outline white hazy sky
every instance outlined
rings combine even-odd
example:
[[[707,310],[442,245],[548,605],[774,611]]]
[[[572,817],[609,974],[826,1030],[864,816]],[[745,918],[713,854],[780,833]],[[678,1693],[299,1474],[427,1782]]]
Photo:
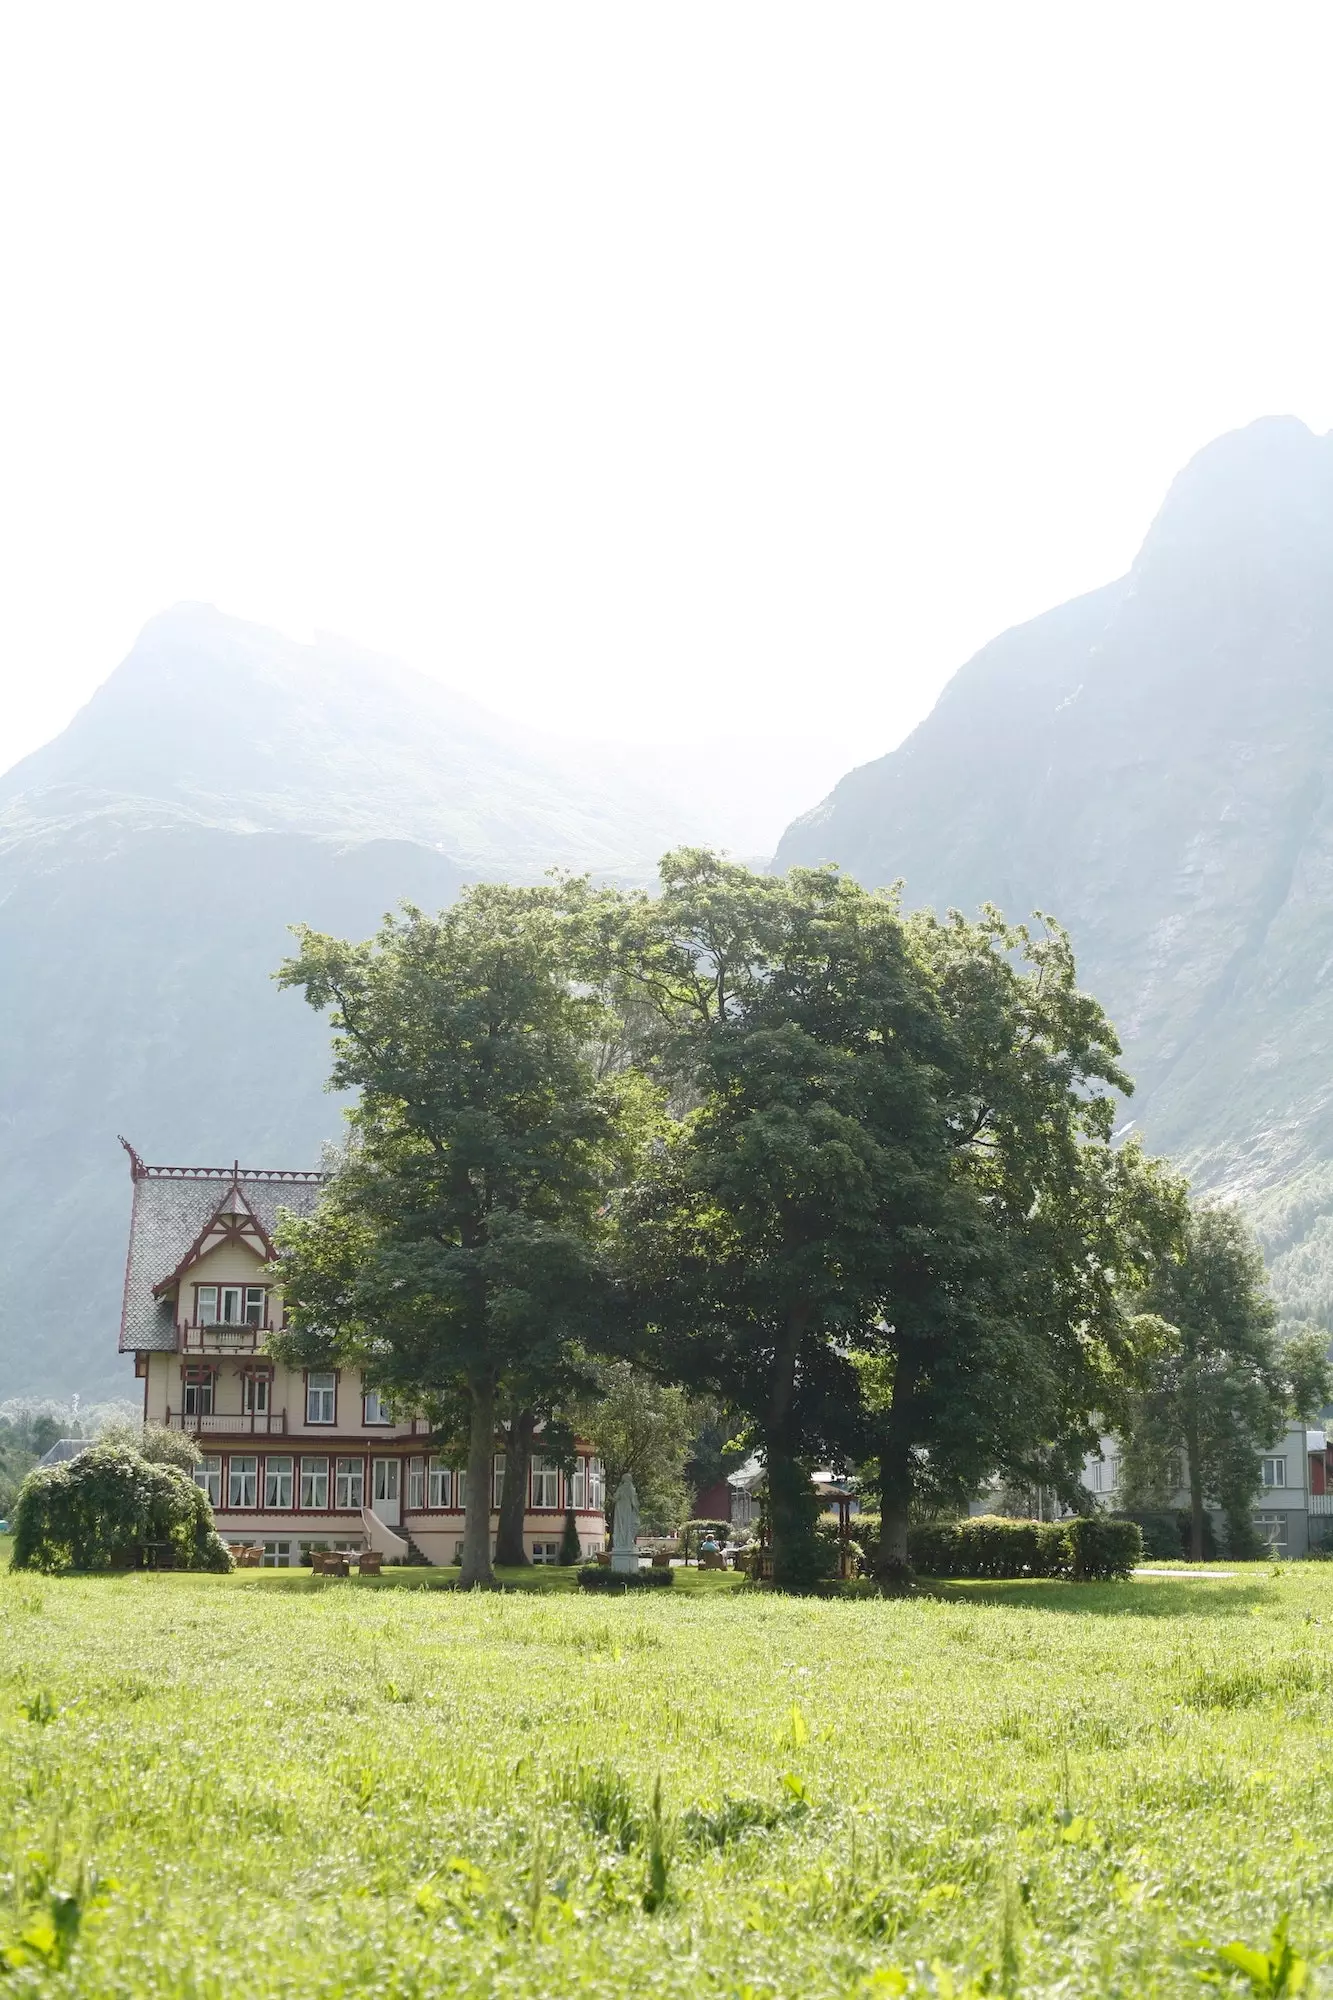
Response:
[[[0,768],[59,729],[161,606],[188,596],[298,632],[320,627],[397,652],[497,708],[569,733],[638,739],[746,735],[824,739],[848,763],[885,750],[926,710],[946,675],[995,631],[1123,570],[1175,469],[1214,434],[1270,411],[1333,425],[1332,129],[1327,92],[1333,21],[1326,7],[874,0],[452,5],[50,3],[6,8],[0,26]]]

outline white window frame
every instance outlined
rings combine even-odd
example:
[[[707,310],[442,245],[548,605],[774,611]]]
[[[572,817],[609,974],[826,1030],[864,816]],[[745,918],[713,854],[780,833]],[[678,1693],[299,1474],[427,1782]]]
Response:
[[[589,1511],[604,1512],[605,1498],[604,1470],[601,1459],[595,1456],[590,1456],[587,1461],[588,1488],[587,1493],[587,1504]]]
[[[368,1426],[391,1426],[395,1424],[396,1418],[385,1392],[378,1389],[368,1389],[363,1392],[363,1421]]]
[[[1285,1552],[1289,1544],[1289,1515],[1286,1511],[1278,1513],[1255,1513],[1254,1520],[1256,1531],[1271,1549]]]
[[[334,1505],[337,1510],[359,1510],[364,1504],[364,1459],[359,1456],[336,1456],[334,1464]]]
[[[303,1456],[300,1461],[300,1505],[302,1509],[312,1511],[327,1511],[329,1491],[329,1457]]]
[[[1261,1458],[1261,1482],[1265,1490],[1282,1489],[1287,1487],[1287,1463],[1285,1455],[1266,1455]]]
[[[274,1509],[290,1509],[293,1503],[294,1481],[294,1459],[289,1453],[265,1457],[265,1488],[264,1507]]]
[[[253,1510],[257,1505],[258,1460],[254,1454],[231,1454],[228,1460],[228,1510]]]
[[[559,1564],[560,1546],[559,1541],[539,1540],[532,1543],[532,1561],[534,1565],[555,1566]]]
[[[194,1372],[193,1379],[188,1371],[182,1386],[182,1409],[185,1416],[207,1416],[213,1414],[216,1383],[216,1370],[206,1369]]]
[[[396,1458],[377,1458],[372,1458],[372,1505],[377,1502],[398,1502],[400,1494],[400,1461]]]
[[[222,1459],[220,1454],[205,1455],[193,1469],[194,1482],[205,1494],[215,1509],[220,1506],[222,1486]]]
[[[195,1289],[196,1303],[196,1324],[200,1326],[209,1326],[217,1323],[218,1300],[218,1285],[197,1285]],[[211,1299],[211,1307],[206,1307],[205,1299]]]
[[[506,1455],[502,1451],[494,1454],[492,1464],[492,1509],[498,1511],[502,1504],[505,1474]]]
[[[561,1478],[560,1469],[556,1461],[534,1454],[531,1463],[531,1505],[534,1511],[554,1511],[559,1509],[561,1504],[560,1494]]]
[[[306,1377],[306,1421],[308,1425],[334,1425],[336,1421],[337,1371],[310,1371]]]
[[[437,1455],[431,1455],[427,1465],[427,1507],[432,1510],[449,1511],[453,1505],[453,1470]]]
[[[585,1509],[586,1479],[586,1459],[581,1455],[575,1460],[573,1473],[569,1481],[570,1496],[569,1505],[577,1512]]]
[[[413,1456],[408,1462],[407,1494],[407,1507],[409,1511],[423,1510],[425,1503],[426,1483],[425,1458],[420,1456]]]
[[[262,1568],[287,1568],[292,1566],[291,1541],[284,1539],[266,1539],[263,1544],[264,1552],[262,1560]]]
[[[265,1372],[245,1372],[242,1377],[242,1414],[268,1416],[271,1409],[272,1376]]]

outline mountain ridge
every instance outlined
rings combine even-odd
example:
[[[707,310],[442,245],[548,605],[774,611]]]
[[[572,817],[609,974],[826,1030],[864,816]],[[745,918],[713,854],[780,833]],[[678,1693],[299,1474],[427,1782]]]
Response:
[[[834,860],[871,885],[903,878],[908,906],[975,908],[993,900],[1012,918],[1048,910],[1072,933],[1084,984],[1107,1005],[1138,1087],[1129,1112],[1150,1145],[1182,1161],[1204,1190],[1246,1201],[1270,1237],[1277,1282],[1290,1309],[1333,1319],[1333,1221],[1321,1209],[1295,1239],[1272,1235],[1273,1217],[1292,1214],[1291,1189],[1318,1184],[1333,1151],[1333,440],[1279,417],[1214,440],[1177,476],[1127,575],[999,636],[958,671],[930,715],[898,750],[856,770],[782,836],[774,866]]]

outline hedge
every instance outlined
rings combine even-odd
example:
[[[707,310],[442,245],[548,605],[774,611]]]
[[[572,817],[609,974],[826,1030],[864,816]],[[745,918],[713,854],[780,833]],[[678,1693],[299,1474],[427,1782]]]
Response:
[[[581,1568],[578,1573],[580,1587],[593,1591],[620,1592],[636,1589],[670,1587],[674,1581],[674,1572],[670,1568],[642,1570],[631,1573],[618,1572],[608,1566],[590,1565]]]
[[[1127,1577],[1143,1558],[1143,1537],[1136,1522],[1099,1515],[1054,1522],[1042,1522],[983,1516],[947,1523],[923,1525],[909,1529],[909,1561],[916,1572],[933,1577],[984,1578],[1062,1577],[1082,1582]]]

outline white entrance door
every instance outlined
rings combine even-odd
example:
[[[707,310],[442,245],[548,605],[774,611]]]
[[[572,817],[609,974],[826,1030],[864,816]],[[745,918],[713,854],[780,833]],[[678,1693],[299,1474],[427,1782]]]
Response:
[[[373,1510],[386,1525],[397,1526],[400,1520],[400,1461],[396,1459],[374,1459],[373,1464]]]

